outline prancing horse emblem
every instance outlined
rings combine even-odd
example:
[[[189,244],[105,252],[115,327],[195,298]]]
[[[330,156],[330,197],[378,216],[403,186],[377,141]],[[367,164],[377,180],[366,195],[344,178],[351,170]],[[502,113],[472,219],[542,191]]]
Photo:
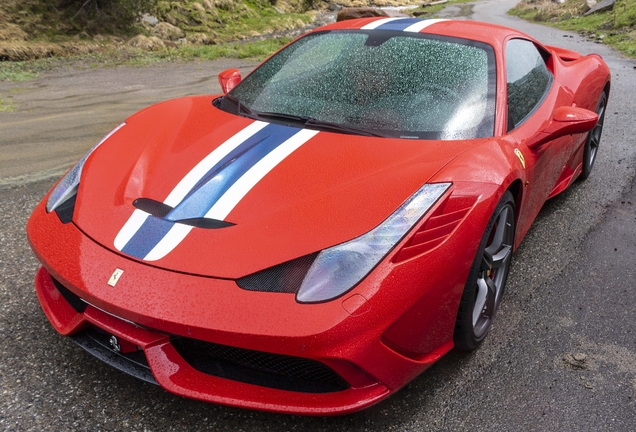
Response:
[[[113,273],[107,283],[110,286],[115,287],[115,286],[119,280],[124,271],[118,268],[113,272]]]
[[[518,158],[521,164],[523,169],[527,168],[526,167],[525,159],[522,153],[519,149],[514,149],[514,152]]]
[[[116,336],[112,335],[109,341],[110,346],[112,347],[114,351],[118,353],[121,351],[121,347]]]

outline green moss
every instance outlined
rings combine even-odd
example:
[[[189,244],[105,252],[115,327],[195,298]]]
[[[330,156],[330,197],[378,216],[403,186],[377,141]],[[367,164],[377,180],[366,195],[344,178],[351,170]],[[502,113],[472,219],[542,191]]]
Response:
[[[1,97],[0,100],[0,112],[6,112],[15,111],[16,109],[15,102],[11,101],[7,104]]]
[[[22,82],[30,80],[36,78],[39,74],[28,69],[28,67],[23,69],[21,64],[12,63],[4,62],[0,62],[0,81]],[[26,62],[18,62],[23,64]]]

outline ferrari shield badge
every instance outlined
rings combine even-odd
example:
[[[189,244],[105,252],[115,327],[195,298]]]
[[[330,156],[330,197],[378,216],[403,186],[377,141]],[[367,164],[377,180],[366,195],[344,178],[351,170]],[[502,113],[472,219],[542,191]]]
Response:
[[[118,268],[112,273],[112,274],[110,278],[107,283],[110,286],[115,287],[120,278],[124,271]]]
[[[521,164],[523,169],[525,169],[526,168],[525,159],[522,153],[519,149],[515,149],[514,151],[519,160]]]

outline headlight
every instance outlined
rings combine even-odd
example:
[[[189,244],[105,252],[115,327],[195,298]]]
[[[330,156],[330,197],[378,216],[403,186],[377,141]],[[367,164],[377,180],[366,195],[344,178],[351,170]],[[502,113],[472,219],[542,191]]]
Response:
[[[296,297],[299,302],[308,303],[326,301],[341,295],[355,286],[374,268],[422,217],[449,188],[451,183],[425,184],[383,222],[368,233],[347,242],[324,250],[319,253],[303,280]]]
[[[58,183],[49,196],[46,206],[46,211],[50,212],[54,210],[64,203],[70,198],[74,196],[77,192],[83,167],[86,161],[91,154],[96,149],[111,136],[127,123],[124,122],[119,125],[109,133],[98,143],[87,152],[67,173]]]

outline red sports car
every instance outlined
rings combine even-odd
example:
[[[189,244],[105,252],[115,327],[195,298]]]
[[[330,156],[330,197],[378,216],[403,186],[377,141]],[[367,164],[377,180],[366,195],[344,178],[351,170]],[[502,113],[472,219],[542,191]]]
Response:
[[[453,348],[475,349],[488,333],[504,291],[512,254],[546,200],[589,175],[597,155],[610,88],[610,72],[601,58],[544,45],[513,29],[471,21],[372,18],[342,22],[317,29],[291,43],[242,79],[236,69],[218,75],[225,94],[181,98],[154,105],[126,119],[70,169],[34,211],[26,228],[34,253],[43,264],[35,278],[36,293],[51,324],[92,354],[119,369],[182,396],[223,404],[285,413],[332,414],[357,411],[391,395]]]

